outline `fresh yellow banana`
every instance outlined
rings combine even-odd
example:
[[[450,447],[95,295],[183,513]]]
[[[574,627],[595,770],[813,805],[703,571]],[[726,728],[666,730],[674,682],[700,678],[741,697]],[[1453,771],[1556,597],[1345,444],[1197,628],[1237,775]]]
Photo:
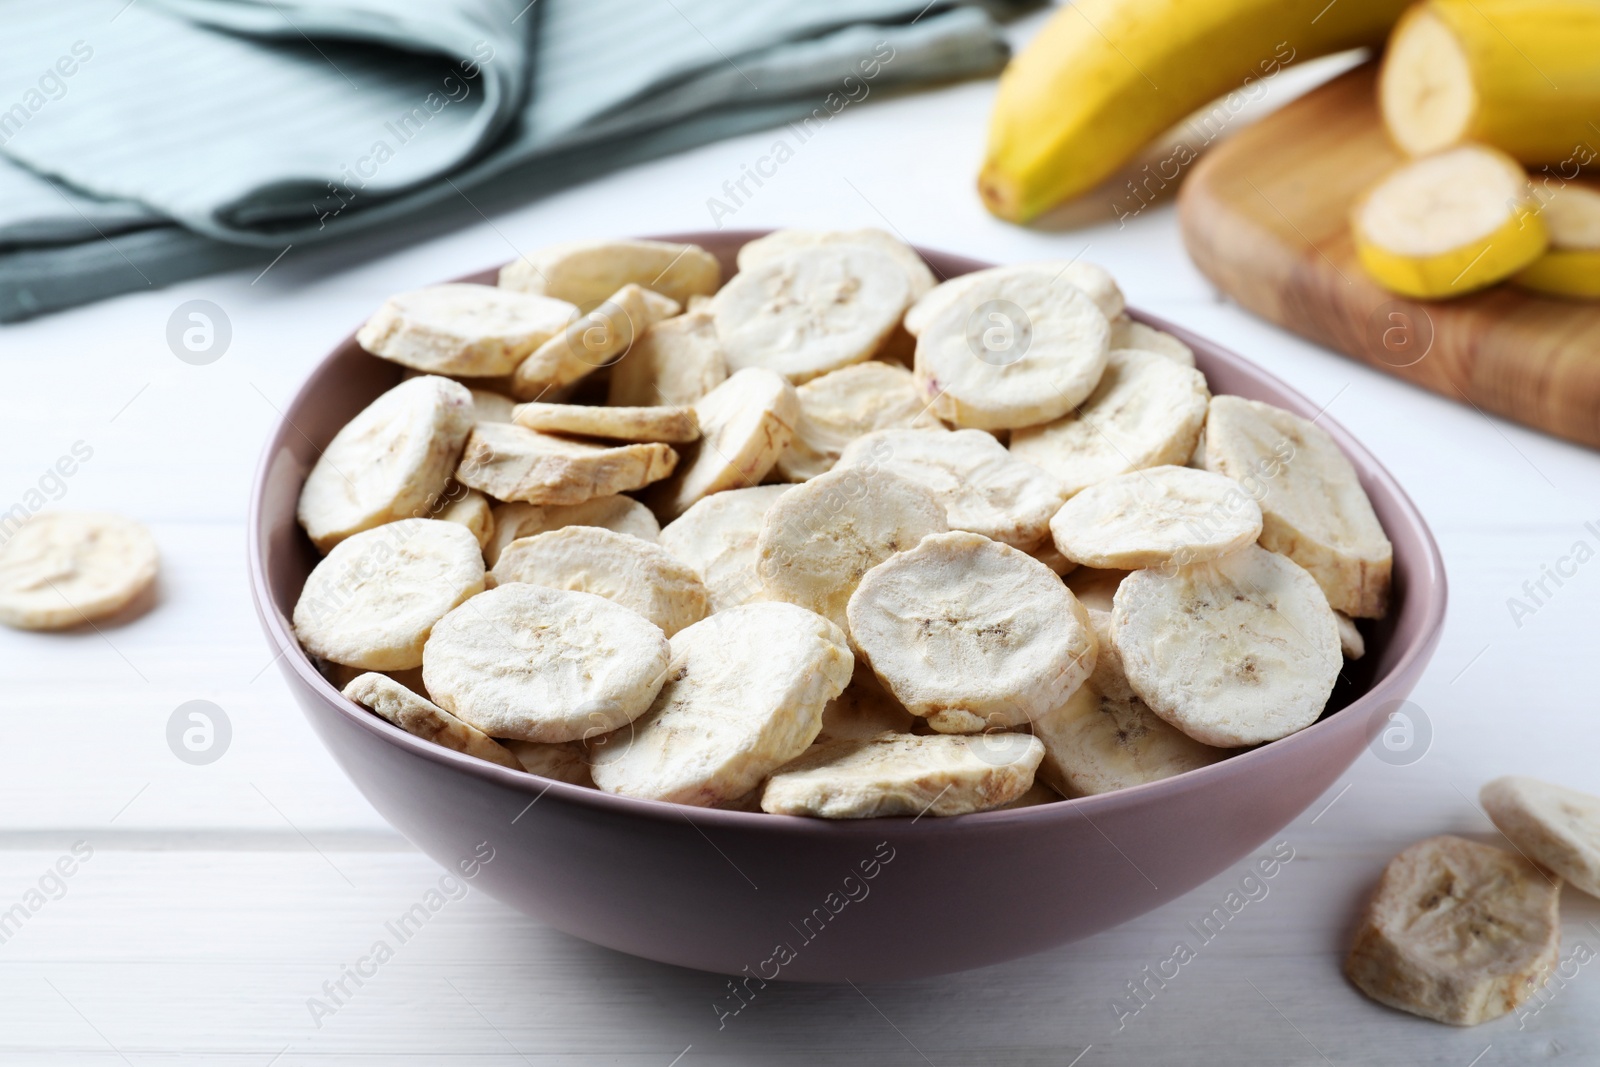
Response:
[[[1355,47],[1379,44],[1407,6],[1403,0],[1129,0],[1080,0],[1060,9],[1001,75],[978,191],[991,212],[1011,221],[1026,221],[1060,201],[1091,189],[1156,137],[1206,103],[1274,74],[1288,64]]]
[[[1498,147],[1523,163],[1584,165],[1595,161],[1600,140],[1600,0],[1426,0],[1407,12],[1394,31],[1380,77],[1379,101],[1392,140],[1410,155],[1424,155],[1468,140]]]
[[[1534,194],[1544,203],[1541,213],[1550,236],[1550,249],[1512,279],[1515,284],[1531,290],[1564,297],[1592,299],[1600,298],[1600,183],[1548,182]]]

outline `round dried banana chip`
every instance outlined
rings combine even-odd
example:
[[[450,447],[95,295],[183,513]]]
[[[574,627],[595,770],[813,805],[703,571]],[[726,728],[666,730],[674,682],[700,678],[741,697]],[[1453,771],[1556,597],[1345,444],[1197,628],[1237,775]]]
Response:
[[[924,536],[948,531],[943,506],[926,487],[883,469],[860,467],[831,471],[788,491],[767,510],[758,540],[757,570],[766,599],[794,603],[827,617],[849,634],[846,606],[864,573],[895,554],[915,547]]]
[[[901,367],[871,359],[818,377],[797,388],[800,411],[792,442],[776,463],[779,475],[790,481],[803,481],[829,471],[850,442],[870,432],[888,428],[944,429],[941,423],[918,393],[912,373]]]
[[[933,272],[914,248],[884,230],[871,228],[847,231],[823,231],[799,229],[781,229],[746,243],[736,256],[739,271],[748,271],[764,263],[799,250],[823,245],[858,244],[876,248],[893,258],[906,272],[912,300],[918,299],[932,289],[936,283]]]
[[[702,439],[685,446],[684,459],[674,476],[653,489],[647,499],[659,516],[675,519],[701,498],[726,490],[756,486],[765,478],[789,444],[800,410],[794,387],[777,373],[753,367],[736,372],[694,406]]]
[[[344,696],[411,734],[453,750],[517,770],[523,769],[513,753],[475,727],[468,724],[383,673],[366,672],[351,680],[342,690]]]
[[[542,248],[501,268],[497,284],[502,288],[559,298],[587,309],[603,301],[627,284],[636,284],[682,304],[692,296],[716,293],[721,280],[721,267],[715,256],[696,245],[633,239],[575,240]]]
[[[621,494],[595,497],[576,505],[539,505],[517,502],[499,504],[493,508],[494,536],[485,548],[485,560],[492,568],[506,546],[519,539],[570,526],[592,526],[604,528],[652,542],[656,541],[661,532],[658,522],[648,508],[633,498]]]
[[[980,737],[922,736],[887,733],[867,739],[835,741],[818,745],[773,775],[762,792],[761,809],[769,813],[843,819],[895,816],[949,816],[993,809],[1020,799],[1031,786],[1044,749],[1037,738],[1017,733],[989,733]]]
[[[1195,358],[1192,350],[1183,342],[1173,335],[1132,319],[1125,313],[1112,319],[1111,349],[1134,349],[1159,354],[1190,368],[1195,367]]]
[[[993,267],[958,276],[942,283],[918,299],[905,315],[905,329],[914,336],[919,336],[931,321],[951,306],[962,304],[971,309],[979,303],[971,300],[970,294],[982,286],[1003,285],[1015,277],[1042,274],[1053,280],[1067,283],[1083,291],[1110,321],[1119,318],[1125,312],[1123,295],[1110,273],[1099,265],[1083,261],[1053,260]]]
[[[819,733],[824,706],[847,685],[855,661],[840,629],[820,616],[788,603],[753,603],[716,614],[674,635],[668,679],[647,714],[593,752],[592,772],[598,788],[611,793],[703,806],[723,804],[746,795],[774,770],[803,753]]]
[[[790,485],[778,484],[726,490],[701,499],[678,518],[660,530],[660,544],[676,557],[696,569],[707,589],[712,612],[723,611],[760,598],[762,591],[757,565],[757,544],[764,517],[777,499],[791,489]]]
[[[519,400],[561,399],[557,392],[625,354],[650,325],[679,313],[678,304],[632,283],[621,288],[608,299],[571,319],[557,335],[551,337],[518,363],[509,380],[509,392]]]
[[[1487,815],[1523,855],[1561,876],[1581,891],[1600,898],[1600,797],[1528,777],[1505,776],[1485,784],[1479,796]]]
[[[473,534],[461,524],[430,519],[402,519],[344,539],[316,566],[307,579],[293,613],[293,627],[298,640],[313,656],[372,671],[403,670],[421,665],[424,645],[437,622],[455,607],[483,590],[485,577],[481,551]]]
[[[911,429],[874,431],[855,440],[845,448],[834,469],[879,468],[902,476],[929,488],[944,507],[949,528],[977,533],[1027,551],[1043,546],[1049,536],[1049,522],[1067,496],[1056,477],[1012,455],[990,434],[976,430],[947,431]]]
[[[499,500],[554,505],[576,505],[592,499],[639,489],[672,473],[677,465],[677,454],[671,446],[660,443],[637,443],[607,446],[532,431],[510,423],[479,423],[470,431],[455,474],[458,481]]]
[[[1294,560],[1315,577],[1332,607],[1354,617],[1380,618],[1386,613],[1392,569],[1392,548],[1352,465],[1327,432],[1306,420],[1271,405],[1234,396],[1214,397],[1206,422],[1206,467],[1240,482],[1259,502],[1264,521],[1261,545]]]
[[[1111,351],[1105,373],[1091,397],[1075,412],[1049,424],[1014,431],[1009,447],[1012,453],[1062,478],[1069,496],[1115,475],[1157,466],[1187,463],[1205,421],[1209,394],[1203,375],[1164,357],[1130,350]]]
[[[1197,741],[1221,748],[1243,747],[1281,738],[1312,724],[1323,712],[1343,663],[1334,615],[1312,577],[1288,558],[1250,544],[1231,554],[1171,571],[1139,570],[1123,579],[1115,594],[1112,633],[1130,685],[1153,711]]]
[[[650,324],[625,356],[611,366],[607,403],[614,406],[693,405],[727,378],[728,371],[711,314],[705,310],[692,310],[685,314]]]
[[[887,253],[861,244],[822,245],[799,249],[735,275],[713,298],[711,309],[729,369],[763,368],[782,374],[797,385],[829,371],[871,358],[898,323],[910,300],[910,286],[903,266]]]
[[[683,443],[696,440],[700,433],[693,407],[663,406],[638,407],[590,406],[573,404],[536,402],[517,405],[511,421],[527,429],[548,433],[571,434],[627,441]]]
[[[368,352],[408,367],[441,375],[494,376],[511,373],[526,356],[564,329],[577,308],[566,301],[482,285],[451,282],[391,296],[356,334],[356,341]]]
[[[594,737],[630,723],[648,709],[665,679],[670,653],[667,638],[655,624],[621,605],[592,594],[513,582],[473,597],[440,620],[423,650],[424,683],[435,703],[493,737],[545,742],[570,741]]]
[[[597,594],[636,612],[657,625],[668,637],[709,614],[709,595],[695,570],[672,556],[661,545],[599,527],[580,524],[512,541],[500,554],[491,574],[497,587],[516,582]]]
[[[29,518],[0,544],[0,623],[19,629],[58,630],[105,618],[120,612],[153,585],[158,569],[158,552],[153,538],[142,524],[113,514],[46,510]]]
[[[1066,502],[1049,524],[1056,547],[1069,559],[1094,568],[1129,570],[1160,566],[1180,566],[1215,558],[1257,541],[1262,529],[1261,510],[1233,479],[1187,467],[1161,466],[1114,477],[1087,488]]]
[[[939,732],[968,733],[1029,722],[1060,706],[1093,671],[1097,643],[1083,608],[1055,574],[1022,552],[972,533],[954,532],[926,537],[917,547],[896,555],[867,572],[849,602],[847,613],[855,643],[880,679],[911,713],[925,718]]]
[[[428,375],[407,380],[377,398],[337,432],[307,477],[298,502],[298,519],[313,542],[324,554],[350,535],[399,519],[426,516],[455,468],[475,420],[472,394],[463,386],[446,378]]]

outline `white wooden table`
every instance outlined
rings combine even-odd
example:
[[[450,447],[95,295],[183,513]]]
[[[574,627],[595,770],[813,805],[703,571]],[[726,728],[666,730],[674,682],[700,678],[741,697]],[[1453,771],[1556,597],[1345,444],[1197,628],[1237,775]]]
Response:
[[[986,970],[916,982],[844,988],[772,986],[719,1032],[714,1007],[724,979],[625,957],[563,936],[473,891],[454,901],[330,1016],[315,1018],[307,1006],[442,874],[370,809],[317,743],[280,680],[254,618],[246,583],[243,526],[249,480],[268,427],[312,364],[390,292],[493,265],[521,250],[566,237],[708,229],[707,200],[771,146],[773,134],[752,135],[618,174],[529,206],[480,214],[464,203],[442,235],[413,245],[373,238],[328,249],[292,249],[274,265],[128,296],[0,332],[0,513],[21,500],[79,440],[94,454],[58,487],[60,507],[123,511],[151,525],[165,560],[158,607],[127,625],[63,637],[0,632],[5,731],[0,754],[0,914],[19,901],[39,904],[0,944],[0,1060],[7,1064],[681,1064],[1434,1064],[1447,1066],[1600,1061],[1600,966],[1585,967],[1537,1013],[1460,1031],[1376,1007],[1342,980],[1339,964],[1361,901],[1389,856],[1414,840],[1443,831],[1497,840],[1473,799],[1482,781],[1524,771],[1600,792],[1600,659],[1594,645],[1600,566],[1582,567],[1518,625],[1506,602],[1579,540],[1597,543],[1584,522],[1600,519],[1600,457],[1405,386],[1255,320],[1221,299],[1184,257],[1170,205],[1150,208],[1127,223],[1059,233],[1021,231],[987,217],[971,191],[993,85],[979,82],[848,109],[802,147],[725,226],[889,226],[916,242],[1000,261],[1084,253],[1114,270],[1133,303],[1215,338],[1291,381],[1369,445],[1416,499],[1444,549],[1452,587],[1449,627],[1415,699],[1433,734],[1422,759],[1398,766],[1365,754],[1327,795],[1281,834],[1295,859],[1135,1016],[1120,1021],[1111,1004],[1235,885],[1244,865],[1165,908],[1087,941]],[[232,343],[217,362],[198,367],[176,359],[165,338],[169,315],[187,299],[214,300],[232,322]],[[201,767],[177,759],[166,737],[176,707],[199,698],[223,708],[233,735],[222,758]],[[1600,949],[1600,906],[1568,889],[1563,902],[1564,944]],[[90,857],[59,882],[46,873],[77,844]]]

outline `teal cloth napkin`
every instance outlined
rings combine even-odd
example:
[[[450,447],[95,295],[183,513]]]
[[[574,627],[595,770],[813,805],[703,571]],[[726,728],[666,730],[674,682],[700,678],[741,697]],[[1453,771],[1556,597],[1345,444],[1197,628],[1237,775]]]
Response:
[[[377,226],[413,237],[614,168],[731,135],[794,121],[802,132],[886,89],[995,71],[1007,54],[994,17],[1031,4],[954,5],[914,0],[379,0],[10,0],[0,3],[0,322],[221,269],[271,262],[282,251]]]

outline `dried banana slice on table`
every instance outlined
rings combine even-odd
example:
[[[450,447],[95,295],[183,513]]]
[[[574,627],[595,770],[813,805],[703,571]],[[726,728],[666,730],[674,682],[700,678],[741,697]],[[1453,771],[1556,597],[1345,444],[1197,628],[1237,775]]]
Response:
[[[727,490],[705,497],[660,531],[660,544],[673,555],[696,569],[708,590],[712,611],[722,611],[760,598],[762,591],[757,565],[757,545],[765,514],[792,485],[777,484]]]
[[[1600,797],[1528,777],[1506,776],[1487,783],[1480,792],[1480,799],[1489,817],[1522,854],[1565,879],[1582,892],[1600,898]]]
[[[492,568],[506,546],[518,539],[571,526],[597,526],[653,542],[658,539],[661,529],[652,512],[637,500],[623,495],[614,494],[595,497],[575,505],[540,505],[518,502],[504,503],[493,507],[494,536],[485,548],[485,560]]]
[[[1261,509],[1234,480],[1214,473],[1175,466],[1162,466],[1118,476],[1087,488],[1065,503],[1050,522],[1055,545],[1067,559],[1092,568],[1131,570],[1166,565],[1183,565],[1215,558],[1257,541],[1262,529]]]
[[[676,519],[697,501],[716,492],[758,485],[772,469],[790,441],[800,409],[794,387],[777,373],[753,367],[737,372],[694,405],[702,439],[685,446],[684,460],[674,476],[653,490],[647,499],[657,514],[666,519]]]
[[[0,544],[0,623],[20,629],[58,630],[105,618],[127,607],[154,584],[158,569],[158,552],[153,538],[141,524],[116,515],[101,513],[46,511],[30,517]]]
[[[870,432],[891,428],[943,429],[943,425],[918,393],[912,373],[901,367],[871,359],[818,377],[797,388],[800,412],[791,444],[778,460],[777,472],[788,481],[803,481],[829,471],[850,442]]]
[[[503,267],[498,277],[498,287],[566,300],[586,310],[603,301],[627,284],[636,284],[682,304],[692,296],[715,294],[722,278],[718,259],[697,245],[646,240],[606,239],[567,242],[542,248]]]
[[[446,375],[490,377],[511,373],[533,350],[564,330],[577,309],[566,301],[475,284],[453,283],[410,291],[392,296],[356,333],[357,344],[372,354],[424,372]]]
[[[368,671],[351,680],[342,690],[344,696],[411,734],[453,750],[517,770],[523,769],[513,753],[477,728],[468,724],[386,675]]]
[[[527,430],[514,424],[480,423],[471,432],[455,473],[458,481],[500,500],[540,504],[571,505],[644,487],[669,475],[677,465],[677,454],[670,446],[656,442],[605,446]]]
[[[779,767],[802,754],[818,734],[825,705],[847,685],[855,661],[840,629],[820,616],[788,603],[755,603],[720,612],[678,633],[672,640],[671,666],[657,699],[640,719],[593,749],[592,771],[597,786],[607,792],[701,806],[719,805],[741,798]]]

